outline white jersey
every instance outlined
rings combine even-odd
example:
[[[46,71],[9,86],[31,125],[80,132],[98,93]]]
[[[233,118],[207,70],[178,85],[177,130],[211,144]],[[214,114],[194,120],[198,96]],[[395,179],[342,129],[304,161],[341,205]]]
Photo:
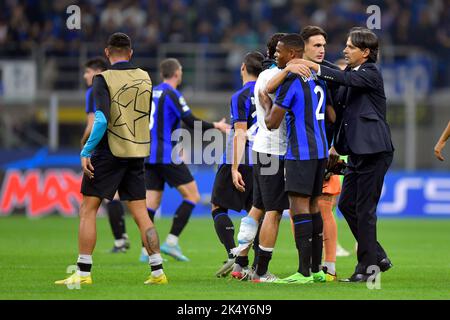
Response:
[[[259,90],[264,90],[271,78],[282,71],[275,66],[260,73],[255,85],[254,92],[258,129],[253,141],[253,150],[257,152],[275,155],[285,155],[287,147],[286,126],[285,119],[283,119],[278,129],[274,130],[268,130],[265,121],[265,117],[266,113],[259,100]],[[276,95],[271,93],[270,98],[274,101]]]

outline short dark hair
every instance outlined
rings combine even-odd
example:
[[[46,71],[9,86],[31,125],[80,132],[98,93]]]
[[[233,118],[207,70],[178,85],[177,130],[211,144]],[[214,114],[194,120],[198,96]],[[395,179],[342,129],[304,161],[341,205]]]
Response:
[[[169,58],[164,60],[160,63],[160,72],[163,79],[167,79],[172,78],[175,74],[176,71],[181,68],[181,64],[180,63],[177,59],[173,58]]]
[[[274,56],[276,51],[276,47],[279,41],[286,35],[288,35],[285,33],[274,33],[267,43],[268,57],[270,59],[274,59]]]
[[[120,32],[119,32],[112,34],[109,38],[107,44],[109,50],[113,53],[123,53],[127,52],[132,49],[131,48],[131,40],[129,36],[124,33]]]
[[[370,53],[368,57],[368,61],[373,63],[377,62],[378,56],[379,47],[379,43],[378,38],[374,32],[366,28],[360,27],[356,27],[351,29],[348,35],[353,45],[358,48],[362,50],[369,49]]]
[[[264,60],[264,55],[258,51],[254,51],[246,54],[243,62],[246,67],[248,74],[258,77],[261,72],[262,72],[262,67],[263,69],[262,63]]]
[[[293,33],[289,34],[288,34],[279,40],[281,42],[287,47],[291,49],[293,49],[297,51],[301,54],[303,54],[305,45],[304,46],[304,41],[302,37],[298,34]]]
[[[314,36],[321,35],[327,40],[328,37],[327,34],[321,27],[317,26],[307,26],[305,27],[304,27],[300,33],[300,34],[302,38],[305,42],[309,40],[310,37]]]
[[[91,69],[104,71],[107,70],[108,66],[108,65],[105,59],[101,57],[94,57],[86,62],[84,66],[86,67],[84,68],[89,68]]]

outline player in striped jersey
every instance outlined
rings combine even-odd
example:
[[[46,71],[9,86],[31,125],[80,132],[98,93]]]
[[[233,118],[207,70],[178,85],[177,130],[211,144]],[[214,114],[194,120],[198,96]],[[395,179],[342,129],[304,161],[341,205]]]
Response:
[[[315,281],[321,282],[325,281],[325,274],[320,269],[323,244],[323,223],[318,204],[318,199],[322,192],[323,179],[328,155],[328,146],[325,129],[326,83],[313,73],[308,79],[294,74],[289,74],[285,81],[277,90],[275,101],[273,105],[267,95],[264,95],[263,104],[267,112],[265,120],[268,129],[277,129],[286,115],[286,121],[288,144],[285,159],[285,189],[288,193],[290,204],[290,210],[294,224],[295,240],[299,258],[299,265],[298,272],[289,277],[275,281],[275,283],[311,283]],[[278,67],[285,67],[290,60],[302,57],[304,50],[304,42],[299,34],[289,34],[280,40],[277,46],[276,57]]]
[[[231,250],[236,247],[234,239],[234,225],[228,215],[229,209],[239,212],[244,209],[248,212],[252,209],[258,211],[255,215],[262,215],[261,210],[252,207],[253,194],[252,141],[257,128],[254,94],[254,87],[258,76],[262,70],[262,63],[264,56],[258,52],[251,52],[246,55],[241,67],[241,74],[244,86],[232,96],[230,109],[231,115],[232,132],[230,133],[222,163],[219,167],[215,179],[211,198],[212,208],[212,215],[216,232],[228,255],[228,259],[220,269],[216,272],[216,276],[226,276],[231,270],[235,261],[235,257]],[[248,266],[248,257],[244,255],[236,258],[236,262],[243,267]],[[256,258],[257,246],[254,246]]]
[[[173,223],[165,242],[161,246],[161,252],[171,256],[180,261],[189,261],[187,257],[183,255],[177,239],[185,227],[196,204],[200,199],[197,185],[186,164],[182,162],[177,152],[173,152],[177,142],[172,140],[172,133],[181,127],[181,121],[193,130],[195,122],[200,122],[203,131],[215,128],[225,132],[229,127],[224,118],[219,122],[210,123],[199,119],[194,116],[181,93],[176,89],[182,83],[182,66],[177,59],[170,58],[161,62],[160,70],[163,83],[153,88],[153,99],[150,120],[151,149],[149,157],[146,161],[145,167],[147,196],[147,210],[153,222],[155,213],[160,205],[165,183],[176,188],[184,199],[174,214]],[[147,261],[146,252],[143,247],[140,261]]]

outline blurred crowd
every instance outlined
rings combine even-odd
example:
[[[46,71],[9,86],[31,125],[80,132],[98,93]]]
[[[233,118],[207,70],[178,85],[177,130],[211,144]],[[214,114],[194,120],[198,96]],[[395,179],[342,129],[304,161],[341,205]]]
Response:
[[[81,43],[88,42],[103,44],[108,35],[115,31],[120,30],[129,34],[137,45],[147,48],[148,55],[154,53],[161,42],[180,43],[218,43],[232,50],[261,48],[271,34],[278,31],[289,32],[299,32],[302,27],[312,24],[322,26],[329,34],[330,59],[338,58],[345,42],[345,35],[352,26],[365,26],[368,15],[365,9],[370,5],[380,5],[382,17],[381,30],[377,31],[384,45],[390,44],[400,46],[415,47],[434,54],[443,69],[448,71],[450,51],[450,0],[352,0],[330,1],[304,0],[120,0],[111,1],[101,0],[60,1],[40,0],[2,0],[0,4],[0,57],[28,55],[34,45],[45,46],[52,55],[76,55]],[[77,4],[81,9],[81,30],[67,30],[66,25],[67,14],[65,9],[72,4]]]

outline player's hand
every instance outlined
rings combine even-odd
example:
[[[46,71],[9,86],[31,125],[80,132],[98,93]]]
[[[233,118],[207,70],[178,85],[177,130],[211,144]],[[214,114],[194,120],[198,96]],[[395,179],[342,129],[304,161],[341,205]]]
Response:
[[[339,160],[340,155],[337,153],[333,146],[332,146],[329,151],[329,155],[327,163],[327,170],[332,171],[335,167]]]
[[[231,128],[230,124],[226,123],[226,119],[224,118],[223,118],[218,122],[213,122],[214,127],[224,133],[228,133]]]
[[[233,183],[237,190],[241,192],[245,192],[245,184],[242,177],[241,173],[237,170],[235,169],[233,169],[231,170]]]
[[[435,155],[438,160],[443,161],[445,160],[441,153],[442,149],[445,147],[446,143],[447,142],[444,142],[438,141],[434,148],[434,153]]]
[[[298,63],[296,64],[291,64],[287,66],[286,67],[288,71],[292,73],[297,74],[304,77],[309,78],[312,76],[312,73],[309,67],[303,63]],[[297,59],[303,61],[305,60],[299,59]]]
[[[259,90],[258,95],[259,100],[262,107],[265,109],[266,113],[269,113],[270,109],[272,105],[272,101],[267,91],[265,90]]]
[[[91,159],[87,157],[81,157],[81,166],[83,171],[85,175],[91,179],[95,178],[94,177],[94,168],[91,163]]]

